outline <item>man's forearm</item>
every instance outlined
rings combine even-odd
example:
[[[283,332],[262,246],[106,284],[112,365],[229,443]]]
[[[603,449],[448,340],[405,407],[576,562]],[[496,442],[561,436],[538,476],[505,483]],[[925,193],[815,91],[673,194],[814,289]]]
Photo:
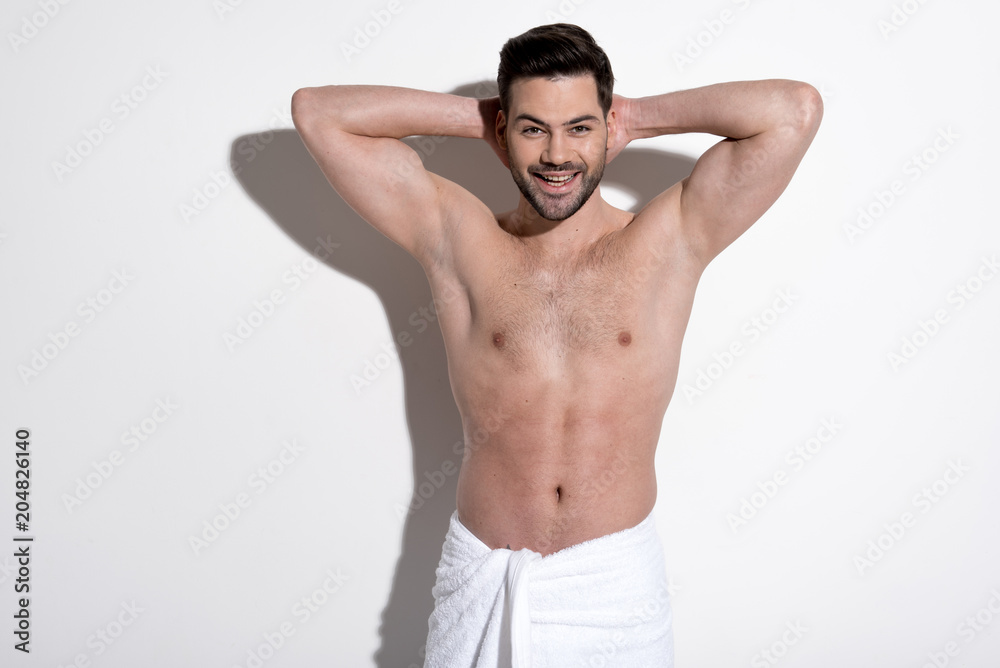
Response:
[[[296,124],[305,123],[333,126],[341,130],[360,136],[402,138],[414,135],[433,135],[484,138],[487,131],[493,133],[493,119],[489,119],[488,130],[485,117],[490,111],[490,102],[447,94],[389,86],[345,85],[301,89],[293,96],[292,111]]]
[[[788,80],[754,81],[724,83],[649,97],[631,99],[630,104],[627,131],[631,140],[669,134],[700,132],[736,139],[745,139],[777,127],[798,125],[802,123],[810,94],[814,94],[814,89],[806,83]]]

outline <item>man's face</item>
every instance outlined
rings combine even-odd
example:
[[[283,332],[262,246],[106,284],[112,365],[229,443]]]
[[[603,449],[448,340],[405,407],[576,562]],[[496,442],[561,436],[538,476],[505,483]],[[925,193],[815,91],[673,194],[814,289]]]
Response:
[[[608,131],[598,99],[596,81],[591,75],[553,79],[542,78],[518,79],[511,86],[510,107],[497,130],[501,146],[506,145],[511,173],[515,182],[526,199],[543,218],[554,221],[561,221],[571,216],[585,204],[603,177],[607,147]]]

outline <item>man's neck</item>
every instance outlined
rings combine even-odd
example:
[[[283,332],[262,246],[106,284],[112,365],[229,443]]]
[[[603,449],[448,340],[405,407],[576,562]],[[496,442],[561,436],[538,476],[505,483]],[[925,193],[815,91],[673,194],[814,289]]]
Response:
[[[584,205],[570,217],[560,221],[549,220],[541,217],[532,205],[521,194],[517,208],[508,217],[508,231],[548,254],[557,255],[573,254],[583,250],[615,228],[615,208],[602,199],[599,185]]]

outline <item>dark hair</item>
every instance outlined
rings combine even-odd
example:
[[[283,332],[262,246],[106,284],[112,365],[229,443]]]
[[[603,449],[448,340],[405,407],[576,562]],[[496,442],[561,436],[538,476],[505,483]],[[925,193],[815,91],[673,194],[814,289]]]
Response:
[[[609,59],[588,31],[578,26],[564,23],[558,23],[535,27],[520,35],[509,39],[501,49],[497,80],[501,108],[506,114],[510,103],[510,85],[521,78],[591,75],[596,79],[599,103],[606,117],[611,107],[614,78]]]

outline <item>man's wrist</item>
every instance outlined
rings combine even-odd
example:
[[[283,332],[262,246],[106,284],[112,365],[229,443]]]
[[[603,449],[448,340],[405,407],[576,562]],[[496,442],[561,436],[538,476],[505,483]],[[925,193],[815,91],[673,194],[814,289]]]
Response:
[[[669,111],[672,102],[677,96],[676,92],[631,99],[628,107],[629,123],[628,127],[629,135],[633,140],[672,134],[678,134],[689,131],[676,126],[671,122],[672,116]]]
[[[482,138],[488,141],[495,135],[496,122],[499,111],[501,110],[499,96],[494,96],[489,98],[482,98],[478,99],[478,106],[479,114],[482,120]]]
[[[749,81],[727,82],[636,99],[631,107],[630,136],[634,139],[670,134],[705,133],[736,139],[748,138],[798,118],[804,99],[802,82],[788,80]]]

